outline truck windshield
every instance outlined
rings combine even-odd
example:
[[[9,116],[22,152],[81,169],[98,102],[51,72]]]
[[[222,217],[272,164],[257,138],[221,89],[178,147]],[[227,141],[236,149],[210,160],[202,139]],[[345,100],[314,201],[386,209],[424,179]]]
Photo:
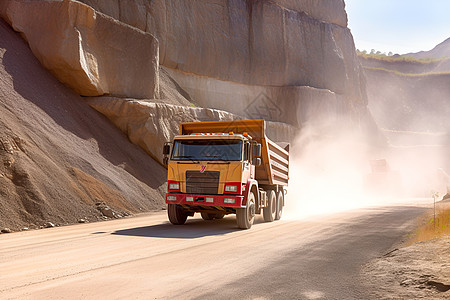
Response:
[[[216,160],[227,161],[240,161],[242,157],[242,140],[175,140],[171,160],[193,160],[198,161],[207,160],[212,161]]]

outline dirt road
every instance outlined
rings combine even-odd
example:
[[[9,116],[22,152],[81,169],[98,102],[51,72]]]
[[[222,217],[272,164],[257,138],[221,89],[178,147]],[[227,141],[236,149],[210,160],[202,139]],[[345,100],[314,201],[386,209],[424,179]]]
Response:
[[[389,251],[415,223],[415,217],[423,213],[423,208],[408,206],[374,208],[300,220],[283,220],[266,224],[260,218],[250,230],[237,230],[233,215],[218,221],[204,221],[199,218],[191,218],[185,226],[173,226],[168,223],[165,213],[146,214],[134,218],[0,235],[0,299],[7,299],[264,299],[362,299],[371,294],[359,284],[359,269],[368,261]]]

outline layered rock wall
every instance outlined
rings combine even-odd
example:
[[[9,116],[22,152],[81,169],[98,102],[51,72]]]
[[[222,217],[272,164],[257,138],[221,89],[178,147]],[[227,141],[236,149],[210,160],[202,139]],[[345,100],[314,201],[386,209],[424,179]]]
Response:
[[[369,107],[381,127],[391,130],[398,131],[431,132],[450,132],[450,124],[448,120],[450,109],[448,102],[450,95],[450,72],[440,72],[440,68],[445,66],[450,60],[425,60],[403,59],[399,57],[373,58],[361,56],[360,60],[364,68],[367,79],[367,86],[368,96],[370,100]]]
[[[230,112],[241,117],[251,119],[264,119],[268,121],[283,122],[291,125],[300,128],[307,123],[318,123],[323,119],[331,117],[330,121],[337,117],[339,111],[345,111],[343,107],[344,103],[336,94],[328,90],[318,89],[306,86],[288,86],[284,87],[270,86],[247,85],[239,83],[214,79],[209,77],[199,76],[189,73],[182,72],[171,69],[166,69],[172,78],[177,81],[192,98],[195,99],[197,105],[204,107],[212,107]]]
[[[342,25],[346,24],[345,20],[340,20],[341,25],[326,22],[327,18],[313,18],[317,14],[307,15],[312,11],[320,11],[320,6],[300,1],[229,1],[222,0],[210,1],[158,1],[135,1],[119,6],[119,13],[113,14],[122,21],[142,28],[142,17],[146,8],[146,30],[154,34],[160,42],[160,63],[166,67],[222,80],[232,81],[252,85],[265,85],[286,86],[297,85],[328,89],[343,93],[346,87],[358,82],[353,73],[357,66],[354,56],[353,42],[349,29]],[[101,0],[95,1],[83,1],[101,10],[106,6]],[[333,11],[344,19],[346,15],[342,5],[340,10]],[[330,9],[333,3],[342,4],[342,1],[328,1]],[[332,11],[328,8],[323,14]],[[350,44],[349,50],[344,46]],[[140,12],[134,14],[128,11]],[[306,13],[303,9],[309,8]]]
[[[282,107],[283,119],[296,126],[309,121],[302,118],[302,114],[291,117],[292,111],[296,111],[309,98],[294,92],[297,87],[310,87],[317,91],[317,99],[324,99],[322,95],[331,91],[343,102],[341,106],[348,108],[340,110],[355,120],[360,119],[359,114],[365,114],[367,102],[364,77],[356,55],[352,36],[348,28],[344,1],[337,0],[294,1],[290,0],[266,1],[223,0],[207,1],[173,1],[81,0],[97,9],[124,22],[153,34],[158,38],[160,46],[160,64],[171,71],[171,76],[177,80],[182,88],[196,95],[191,97],[195,104],[227,110],[240,115],[245,115],[242,110],[249,102],[249,95],[256,96],[254,90],[258,90],[268,95],[278,88],[276,94],[288,97],[274,97],[277,103]],[[241,97],[231,92],[224,94],[222,89],[216,92],[215,87],[225,87],[228,81],[230,87],[238,86],[239,93],[246,95],[247,100],[241,102]],[[336,112],[332,108],[330,118],[337,118]],[[319,111],[323,105],[319,104],[316,110]],[[229,94],[227,101],[222,100]],[[332,100],[330,106],[336,105]]]
[[[83,96],[96,96],[105,94],[141,98],[154,98],[158,96],[158,41],[150,34],[119,22],[110,17],[96,11],[89,6],[75,1],[42,1],[2,0],[0,8],[0,15],[17,31],[27,40],[34,54],[44,66],[48,69],[61,81]]]

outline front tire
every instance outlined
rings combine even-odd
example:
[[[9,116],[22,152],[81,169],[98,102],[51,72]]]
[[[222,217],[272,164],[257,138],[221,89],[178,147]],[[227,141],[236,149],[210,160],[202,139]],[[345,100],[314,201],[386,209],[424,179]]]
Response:
[[[255,216],[255,196],[251,191],[247,199],[247,203],[245,208],[240,208],[236,209],[236,218],[238,227],[242,229],[250,229],[253,224]]]
[[[268,190],[268,203],[267,207],[263,208],[263,217],[265,222],[272,222],[275,220],[277,209],[277,199],[276,194],[274,190],[270,190],[269,192]]]
[[[175,204],[168,204],[168,217],[170,222],[175,225],[182,225],[186,222],[188,214],[187,213],[184,208]]]

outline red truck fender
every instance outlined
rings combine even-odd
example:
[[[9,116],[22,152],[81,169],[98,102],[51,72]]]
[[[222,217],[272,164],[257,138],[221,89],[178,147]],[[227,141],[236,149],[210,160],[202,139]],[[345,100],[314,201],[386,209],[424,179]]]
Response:
[[[244,195],[243,194],[244,198],[242,204],[244,207],[247,203],[247,199],[249,194],[253,189],[255,192],[255,199],[256,203],[259,203],[258,183],[255,179],[248,179]]]

